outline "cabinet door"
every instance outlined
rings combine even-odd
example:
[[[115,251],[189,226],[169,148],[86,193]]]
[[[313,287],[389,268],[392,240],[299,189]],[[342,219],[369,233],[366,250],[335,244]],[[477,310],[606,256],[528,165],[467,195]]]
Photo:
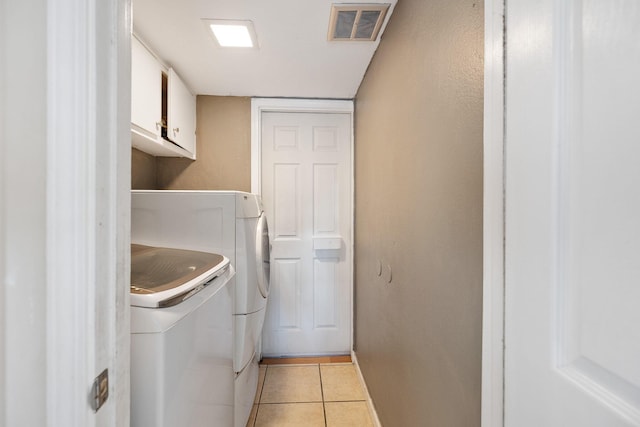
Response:
[[[160,133],[161,111],[162,81],[162,68],[154,56],[134,37],[132,37],[132,74],[131,89],[132,103],[131,118],[132,124],[138,127],[142,131],[148,132],[151,138],[157,137]]]
[[[172,68],[169,69],[168,108],[168,138],[186,150],[195,155],[196,145],[196,139],[195,135],[196,125],[196,98],[191,93]]]

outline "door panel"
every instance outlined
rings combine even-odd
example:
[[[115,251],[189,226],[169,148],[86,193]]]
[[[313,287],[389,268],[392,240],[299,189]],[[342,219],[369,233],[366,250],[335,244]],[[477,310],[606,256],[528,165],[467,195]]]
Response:
[[[176,73],[174,69],[170,67],[168,81],[169,86],[168,95],[168,135],[171,140],[192,154],[196,155],[196,97],[192,95],[189,89]]]
[[[161,109],[162,85],[161,81],[162,77],[162,68],[155,58],[134,35],[131,38],[131,49],[132,53],[131,60],[131,97],[132,101],[131,116],[131,123],[148,132],[149,136],[155,138],[160,132],[158,125],[161,120],[162,114]]]
[[[313,181],[314,187],[313,191],[314,201],[313,205],[314,207],[314,235],[319,235],[323,233],[338,233],[338,193],[339,189],[337,164],[332,165],[314,165],[314,177]]]
[[[276,329],[292,329],[301,330],[302,324],[299,309],[301,305],[299,299],[301,294],[299,286],[302,282],[300,259],[294,259],[278,258],[275,264],[274,284],[277,283],[270,298],[277,303],[270,302],[268,310],[270,314],[269,318],[273,318],[277,319]]]
[[[640,70],[640,5],[634,1],[509,2],[508,12],[506,166],[505,420],[507,426],[640,426],[640,285],[640,194],[636,187],[640,179],[640,128],[637,115],[640,110],[640,86],[636,83]]]
[[[337,300],[339,288],[337,265],[339,264],[339,258],[315,258],[314,263],[314,328],[335,328],[339,327],[339,320],[335,308],[339,303]]]
[[[344,354],[350,353],[352,268],[351,263],[351,119],[349,114],[281,113],[262,113],[262,195],[266,214],[272,224],[272,256],[273,280],[264,332],[263,351],[265,355],[299,355]]]
[[[287,238],[301,238],[300,229],[300,214],[299,209],[300,205],[299,182],[299,165],[283,164],[275,164],[273,167],[273,187],[279,190],[273,193],[273,216],[275,224],[274,235],[276,239]]]

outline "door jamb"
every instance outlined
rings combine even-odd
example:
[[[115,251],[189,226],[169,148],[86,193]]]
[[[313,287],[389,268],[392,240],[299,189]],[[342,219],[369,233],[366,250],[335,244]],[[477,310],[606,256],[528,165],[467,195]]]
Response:
[[[48,425],[120,425],[129,421],[129,297],[130,133],[130,0],[89,1],[71,0],[58,3],[47,12],[47,139],[46,143],[47,181],[46,243],[47,269],[45,298],[47,310],[45,334],[47,341],[46,414]],[[109,371],[109,398],[99,412],[89,405],[88,392],[92,380],[106,367]]]
[[[504,132],[505,56],[504,41],[506,32],[505,19],[505,0],[490,0],[485,3],[485,51],[484,84],[484,142],[483,273],[482,379],[481,406],[481,427],[504,427],[504,350],[505,288],[504,261],[505,257],[504,236],[505,219],[504,214],[505,191],[504,172]]]

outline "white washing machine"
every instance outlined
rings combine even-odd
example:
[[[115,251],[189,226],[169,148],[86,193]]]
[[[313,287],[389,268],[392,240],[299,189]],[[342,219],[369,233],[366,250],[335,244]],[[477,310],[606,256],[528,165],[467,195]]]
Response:
[[[156,191],[134,190],[132,194],[132,242],[146,245],[165,246],[219,253],[229,258],[235,270],[234,339],[235,403],[234,426],[244,427],[250,414],[258,381],[259,346],[269,290],[269,246],[267,224],[259,196],[250,193],[226,191]]]
[[[227,258],[217,254],[162,248],[132,245],[131,298],[131,427],[170,427],[187,426],[192,427],[231,426],[234,418],[233,322],[232,305],[235,291],[232,279],[234,271]]]

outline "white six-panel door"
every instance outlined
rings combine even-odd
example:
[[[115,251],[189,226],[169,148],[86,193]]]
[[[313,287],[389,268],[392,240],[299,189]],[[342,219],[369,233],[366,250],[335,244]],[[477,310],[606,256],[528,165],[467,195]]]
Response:
[[[640,83],[640,2],[633,0],[604,1],[598,0],[535,1],[507,1],[506,84],[505,373],[505,425],[509,427],[607,427],[640,425]]]
[[[272,246],[271,259],[271,287],[263,336],[263,354],[270,356],[295,355],[350,354],[351,344],[352,217],[351,116],[346,114],[265,112],[262,115],[262,133],[261,188],[265,211],[268,219]]]

